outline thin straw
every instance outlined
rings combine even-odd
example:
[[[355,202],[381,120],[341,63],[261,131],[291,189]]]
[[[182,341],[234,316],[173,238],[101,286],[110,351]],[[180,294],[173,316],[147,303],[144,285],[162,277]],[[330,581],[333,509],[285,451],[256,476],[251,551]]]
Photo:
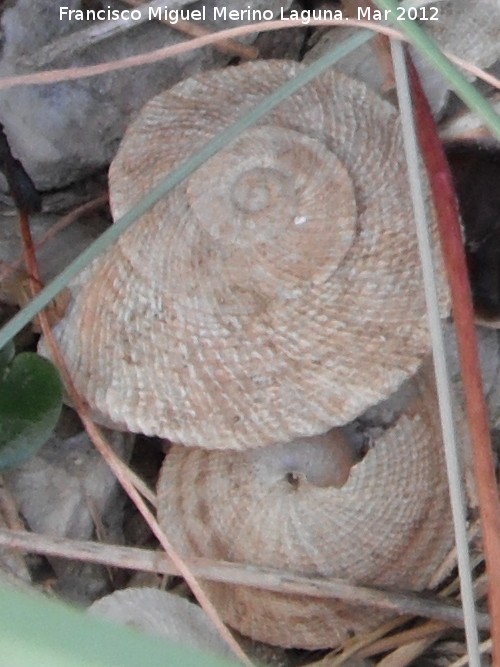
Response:
[[[457,549],[457,555],[466,638],[469,656],[470,667],[481,667],[479,644],[472,578],[467,536],[466,515],[462,477],[459,465],[459,454],[452,410],[452,397],[451,386],[445,353],[443,329],[439,310],[438,293],[432,259],[431,240],[426,220],[425,199],[423,191],[419,166],[419,157],[409,84],[403,48],[399,42],[391,41],[396,83],[402,121],[402,128],[409,175],[411,197],[413,202],[418,242],[420,252],[427,312],[433,352],[435,373],[451,504]]]

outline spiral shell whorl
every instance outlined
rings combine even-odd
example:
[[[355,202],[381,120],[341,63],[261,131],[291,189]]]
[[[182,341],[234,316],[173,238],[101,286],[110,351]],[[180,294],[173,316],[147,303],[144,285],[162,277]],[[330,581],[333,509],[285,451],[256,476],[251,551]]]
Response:
[[[389,394],[417,368],[429,345],[413,215],[408,200],[404,158],[395,110],[357,83],[329,71],[285,102],[209,161],[140,219],[81,279],[73,282],[73,303],[56,333],[77,386],[100,420],[188,445],[243,449],[317,434],[348,421]],[[181,83],[150,101],[128,130],[109,172],[113,216],[120,217],[167,173],[301,68],[295,63],[271,60],[207,73]]]
[[[177,549],[186,556],[201,556],[275,568],[299,574],[342,578],[350,582],[417,590],[424,588],[452,544],[453,538],[447,484],[431,380],[419,377],[417,396],[405,412],[375,443],[364,459],[352,469],[349,481],[341,488],[322,488],[306,483],[291,486],[286,475],[269,474],[266,461],[274,447],[245,452],[220,452],[174,446],[167,456],[158,486],[159,518]],[[382,616],[335,600],[319,600],[206,582],[205,587],[226,622],[244,634],[265,642],[305,648],[329,647],[345,640],[350,633],[366,631],[381,621]]]
[[[216,311],[229,317],[236,314],[242,319],[256,316],[263,301],[286,301],[300,295],[311,286],[324,284],[335,272],[354,240],[356,228],[356,204],[350,175],[340,161],[317,140],[293,131],[276,127],[263,126],[246,132],[226,149],[207,162],[190,179],[186,188],[186,198],[200,233],[204,234],[204,252],[213,248],[224,274],[224,292],[205,293],[207,316]],[[335,205],[335,225],[332,225],[331,211],[325,204],[325,198]],[[307,165],[307,172],[296,168],[301,160]],[[183,295],[184,303],[189,303],[189,295]],[[201,277],[193,274],[193,283]]]

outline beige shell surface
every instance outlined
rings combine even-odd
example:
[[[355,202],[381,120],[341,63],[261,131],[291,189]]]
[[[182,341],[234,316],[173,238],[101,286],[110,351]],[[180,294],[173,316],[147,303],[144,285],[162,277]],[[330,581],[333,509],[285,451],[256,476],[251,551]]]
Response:
[[[416,382],[414,396],[396,422],[381,435],[362,461],[353,468],[348,482],[340,489],[313,486],[299,476],[298,483],[290,483],[290,477],[276,459],[275,450],[282,461],[283,449],[277,446],[243,452],[222,452],[174,446],[166,457],[158,488],[159,520],[175,547],[185,556],[200,556],[281,569],[298,574],[342,578],[350,582],[417,590],[424,589],[453,542],[452,522],[433,384],[429,377],[421,377]],[[388,616],[381,612],[337,601],[294,596],[204,581],[204,586],[225,621],[239,631],[261,641],[288,647],[316,648],[336,646],[351,634],[367,631]]]
[[[247,448],[317,434],[344,423],[389,394],[414,371],[430,349],[421,276],[398,119],[393,109],[361,85],[331,70],[305,87],[214,157],[139,220],[119,241],[72,285],[73,300],[56,333],[76,383],[93,410],[105,422],[185,444],[219,448]],[[121,216],[167,173],[302,68],[288,61],[265,61],[203,74],[181,83],[150,101],[128,130],[110,170],[111,203],[115,218]]]

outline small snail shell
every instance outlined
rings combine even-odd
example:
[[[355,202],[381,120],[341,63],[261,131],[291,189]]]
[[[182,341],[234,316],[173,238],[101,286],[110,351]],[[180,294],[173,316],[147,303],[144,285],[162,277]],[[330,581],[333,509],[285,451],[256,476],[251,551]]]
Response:
[[[186,444],[217,448],[248,448],[317,434],[348,421],[395,390],[414,371],[430,349],[419,260],[398,120],[395,110],[360,84],[331,71],[309,84],[208,161],[137,222],[114,246],[73,284],[73,300],[63,321],[55,330],[75,383],[95,413],[108,423]],[[150,101],[126,134],[109,172],[113,216],[120,217],[169,172],[269,93],[298,73],[302,66],[287,61],[263,61],[203,74],[181,83]]]
[[[416,379],[414,397],[395,423],[385,431],[362,461],[353,467],[348,481],[341,488],[317,486],[301,479],[291,484],[285,464],[280,471],[276,465],[276,454],[284,454],[287,448],[274,446],[243,452],[206,450],[174,446],[166,457],[158,487],[159,519],[176,548],[186,556],[200,556],[274,568],[298,574],[342,578],[350,582],[419,590],[424,588],[453,542],[452,523],[432,378],[427,370]],[[302,597],[216,583],[204,582],[204,586],[225,621],[237,630],[258,640],[287,647],[319,648],[335,646],[351,634],[369,630],[384,618],[384,614],[338,601]],[[310,452],[313,467],[318,448]],[[327,454],[324,450],[320,455],[320,469]]]
[[[186,646],[193,647],[229,658],[233,657],[231,651],[219,635],[211,622],[201,608],[185,599],[171,593],[151,588],[132,588],[117,591],[94,602],[88,610],[92,614],[103,617],[153,635],[164,637],[170,641]]]

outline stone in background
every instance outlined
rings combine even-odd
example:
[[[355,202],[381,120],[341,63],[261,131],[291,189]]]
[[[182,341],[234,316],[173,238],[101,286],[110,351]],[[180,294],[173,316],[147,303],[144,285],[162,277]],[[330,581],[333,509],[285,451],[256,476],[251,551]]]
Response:
[[[151,65],[119,71],[95,77],[43,86],[24,86],[0,91],[0,121],[4,124],[11,147],[40,190],[60,188],[97,170],[111,161],[126,127],[132,118],[148,99],[171,85],[200,71],[227,64],[232,57],[209,47]],[[49,0],[15,0],[14,4],[3,11],[0,24],[3,49],[0,61],[0,77],[36,70],[41,59],[36,55],[47,51],[46,45],[73,32],[89,28],[88,21],[59,21],[59,4]],[[120,58],[179,43],[187,39],[181,33],[156,21],[147,21],[74,55],[56,59],[42,69],[88,65]],[[271,9],[277,13],[292,0],[215,0],[208,5],[239,9]],[[66,0],[65,5],[70,9],[81,9],[81,0]],[[191,3],[187,0],[182,5],[194,9],[204,3]],[[31,67],[21,63],[34,63]]]

